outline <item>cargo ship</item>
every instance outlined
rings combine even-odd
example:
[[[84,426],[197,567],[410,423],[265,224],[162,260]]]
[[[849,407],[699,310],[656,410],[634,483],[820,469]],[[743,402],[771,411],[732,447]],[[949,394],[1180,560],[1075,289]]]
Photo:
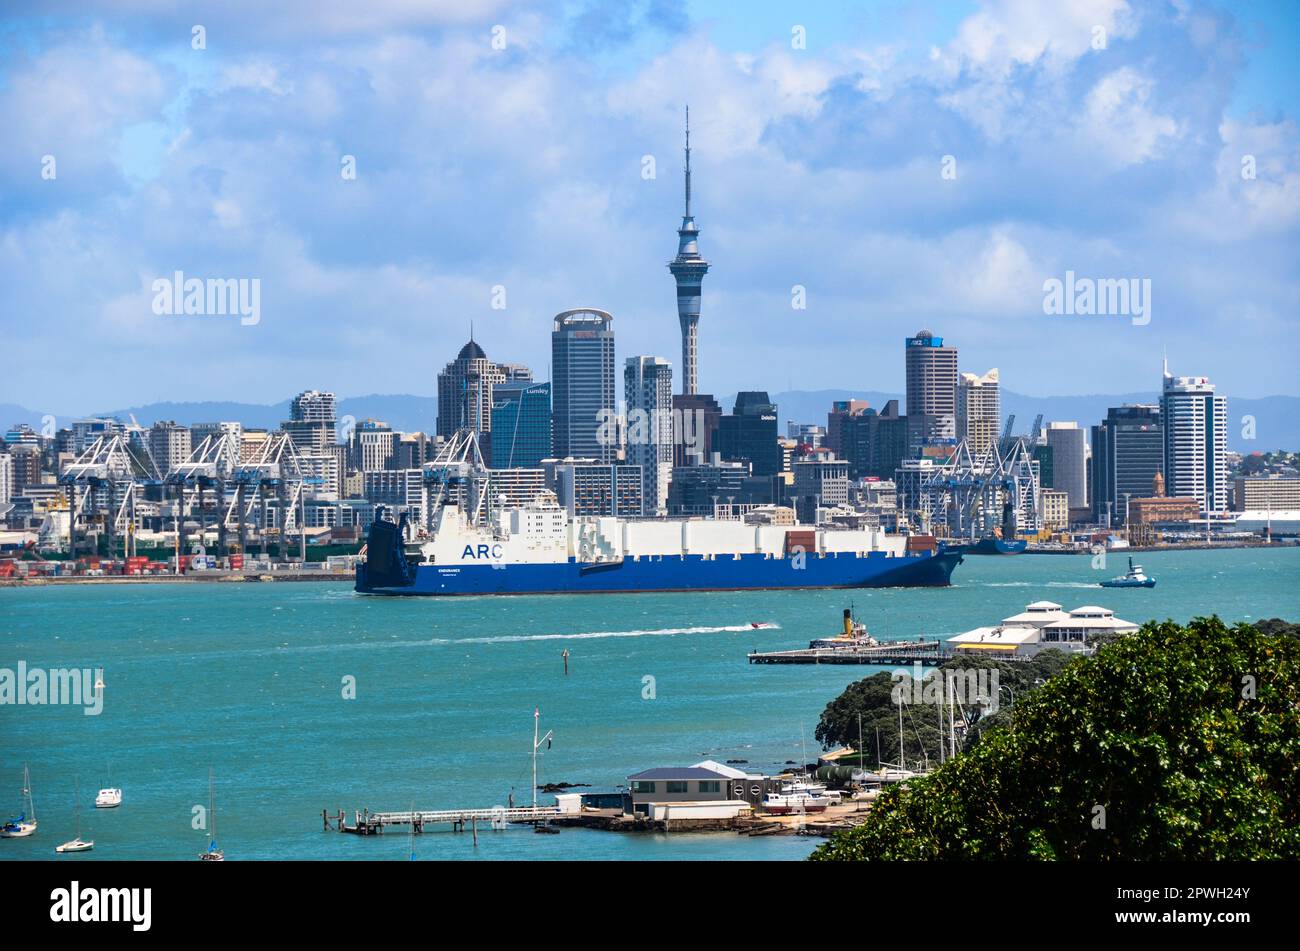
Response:
[[[932,586],[946,586],[962,555],[930,536],[889,534],[874,528],[846,530],[796,525],[754,524],[734,520],[666,519],[629,520],[613,517],[570,516],[552,500],[542,499],[523,507],[498,509],[484,524],[473,524],[457,504],[441,506],[426,537],[413,537],[405,514],[395,523],[377,513],[369,532],[363,560],[357,566],[355,590],[368,595],[431,596]]]

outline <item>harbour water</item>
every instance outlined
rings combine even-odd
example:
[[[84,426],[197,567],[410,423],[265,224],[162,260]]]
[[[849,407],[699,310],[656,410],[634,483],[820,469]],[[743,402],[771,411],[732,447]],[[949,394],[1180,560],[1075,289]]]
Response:
[[[968,557],[947,589],[408,599],[359,597],[343,584],[134,584],[0,589],[0,668],[104,667],[104,712],[94,717],[73,706],[0,706],[0,813],[17,811],[23,763],[30,765],[40,829],[33,838],[0,841],[0,860],[55,859],[54,846],[74,836],[73,778],[81,778],[83,837],[95,839],[95,851],[58,860],[193,859],[207,842],[193,820],[195,806],[206,804],[208,767],[215,767],[219,838],[228,859],[409,859],[412,840],[404,834],[362,838],[321,831],[320,811],[467,807],[529,802],[533,709],[556,738],[540,759],[539,780],[611,788],[639,769],[717,758],[768,771],[815,754],[814,729],[822,708],[850,682],[876,671],[870,667],[749,666],[746,651],[795,647],[835,632],[849,603],[879,639],[943,636],[995,621],[1045,597],[1067,607],[1099,603],[1134,621],[1217,613],[1227,621],[1300,617],[1300,548],[1140,553],[1155,589],[1107,590],[1095,585],[1127,567],[1117,552],[1098,570],[1087,556]],[[815,838],[708,834],[641,835],[573,830],[545,837],[517,828],[471,835],[432,831],[413,840],[417,859],[799,859],[811,852]],[[116,811],[89,808],[110,770],[126,801]],[[344,699],[345,678],[355,678],[355,699]]]

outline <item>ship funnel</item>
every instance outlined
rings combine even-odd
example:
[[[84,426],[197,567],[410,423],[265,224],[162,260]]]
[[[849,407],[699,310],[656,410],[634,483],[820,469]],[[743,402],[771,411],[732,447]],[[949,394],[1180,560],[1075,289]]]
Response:
[[[853,633],[853,622],[851,609],[844,609],[843,616],[843,629],[845,637],[851,637]]]

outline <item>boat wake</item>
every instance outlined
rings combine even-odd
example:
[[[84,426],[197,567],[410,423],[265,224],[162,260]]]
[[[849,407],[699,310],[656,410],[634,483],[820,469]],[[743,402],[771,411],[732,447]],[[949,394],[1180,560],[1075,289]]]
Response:
[[[609,631],[524,635],[505,635],[450,639],[434,639],[425,643],[438,644],[484,644],[538,641],[616,638],[746,632],[756,629],[752,623],[743,625],[687,627],[647,630]],[[762,629],[775,629],[780,626],[769,622],[757,626]]]

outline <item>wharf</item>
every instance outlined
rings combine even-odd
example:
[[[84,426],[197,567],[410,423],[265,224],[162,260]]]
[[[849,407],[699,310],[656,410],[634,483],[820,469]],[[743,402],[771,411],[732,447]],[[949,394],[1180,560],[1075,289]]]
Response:
[[[409,826],[414,833],[423,833],[426,826],[449,825],[453,831],[463,831],[467,825],[475,829],[481,821],[489,828],[501,828],[510,823],[545,823],[559,816],[560,812],[558,806],[506,808],[499,807],[385,812],[355,811],[353,824],[348,826],[344,812],[340,810],[336,817],[331,817],[327,810],[322,810],[323,829],[358,835],[382,835],[387,826]]]
[[[747,655],[750,664],[818,664],[903,665],[917,664],[936,666],[951,658],[951,652],[943,650],[940,640],[897,641],[873,647],[848,647],[788,650],[784,651],[752,652]]]

